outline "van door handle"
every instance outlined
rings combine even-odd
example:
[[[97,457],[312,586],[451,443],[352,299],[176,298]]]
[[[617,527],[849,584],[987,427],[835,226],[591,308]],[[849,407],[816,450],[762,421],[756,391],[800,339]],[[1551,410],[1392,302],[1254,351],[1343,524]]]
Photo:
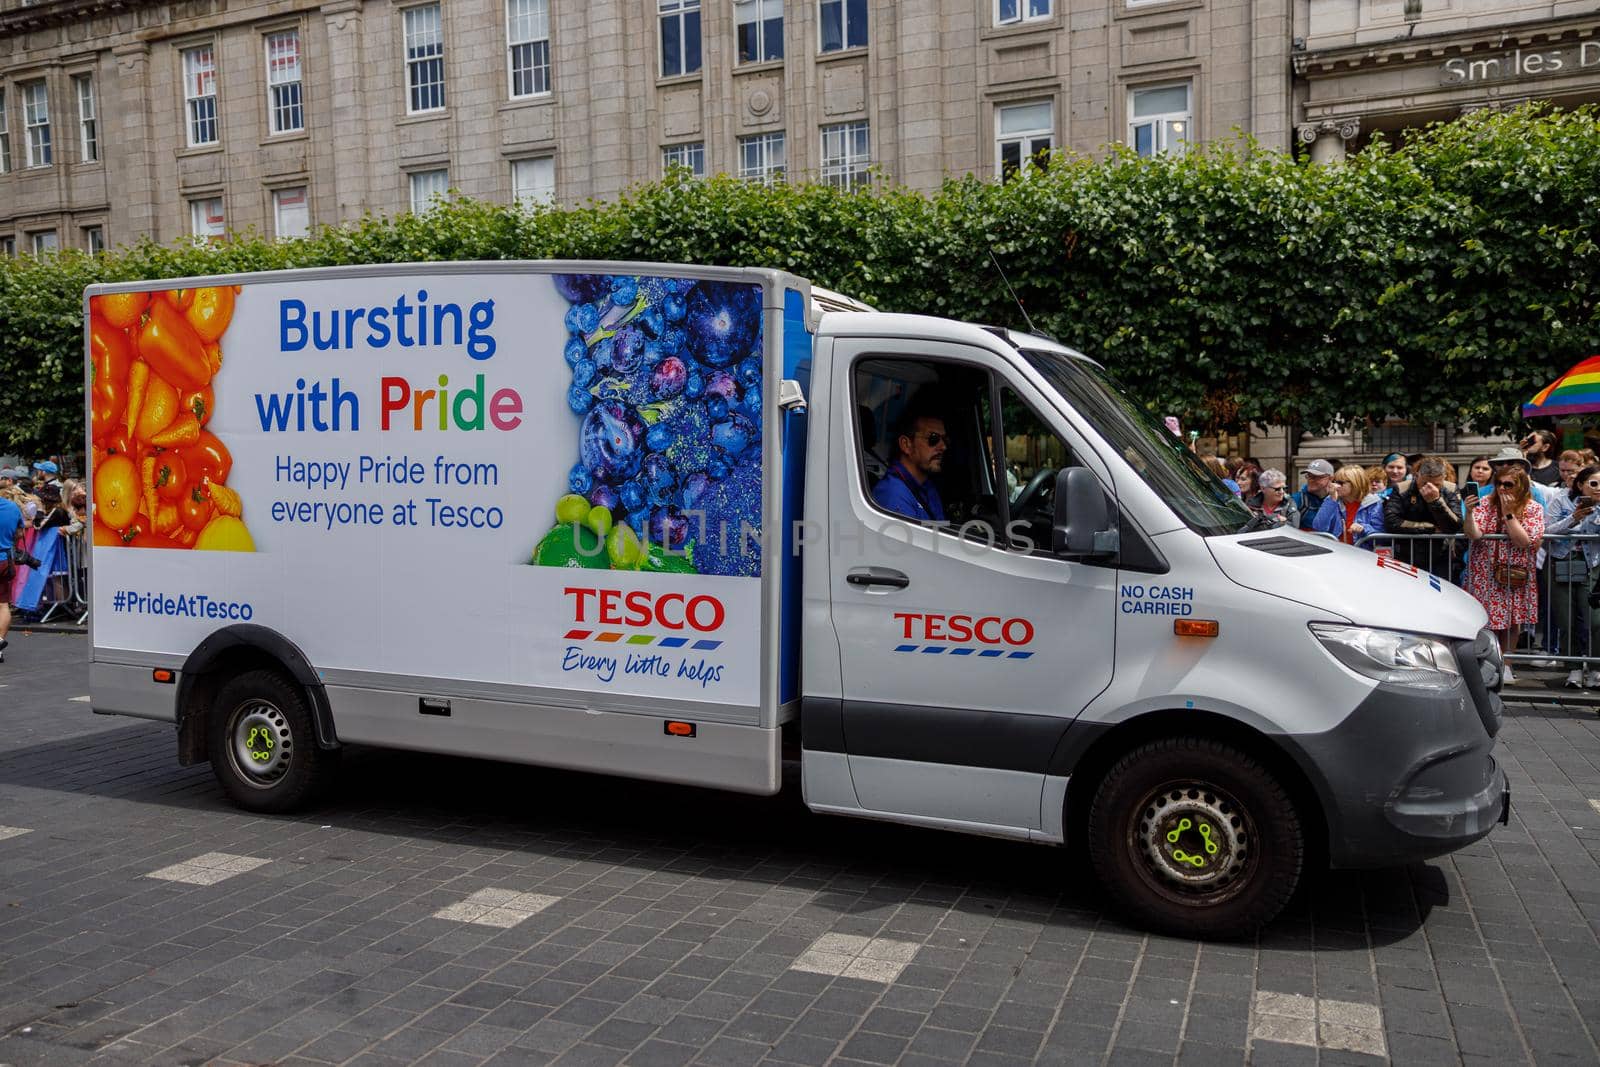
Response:
[[[854,586],[863,587],[882,586],[897,589],[907,588],[910,583],[909,577],[903,573],[893,569],[878,567],[867,567],[850,570],[846,576],[847,583]]]

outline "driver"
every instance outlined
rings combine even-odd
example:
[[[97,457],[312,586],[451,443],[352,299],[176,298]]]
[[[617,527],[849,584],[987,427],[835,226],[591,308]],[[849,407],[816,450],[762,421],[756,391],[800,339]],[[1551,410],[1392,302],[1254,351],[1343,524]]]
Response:
[[[898,425],[897,454],[887,473],[873,489],[873,499],[882,508],[916,521],[947,521],[938,488],[930,478],[941,471],[949,440],[942,417],[911,412]]]

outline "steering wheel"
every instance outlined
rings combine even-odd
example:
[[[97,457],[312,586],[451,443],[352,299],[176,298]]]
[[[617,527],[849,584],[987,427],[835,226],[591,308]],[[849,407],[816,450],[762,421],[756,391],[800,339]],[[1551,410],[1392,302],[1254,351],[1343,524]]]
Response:
[[[1012,514],[1025,514],[1030,507],[1040,505],[1042,496],[1048,488],[1052,488],[1058,471],[1048,468],[1042,468],[1034,475],[1011,503]]]

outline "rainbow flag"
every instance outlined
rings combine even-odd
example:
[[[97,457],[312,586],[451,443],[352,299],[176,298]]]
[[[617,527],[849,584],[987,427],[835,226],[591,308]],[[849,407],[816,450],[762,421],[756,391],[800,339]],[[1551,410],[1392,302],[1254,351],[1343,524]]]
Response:
[[[1600,354],[1584,359],[1522,406],[1522,416],[1550,415],[1557,416],[1572,414],[1600,412]]]

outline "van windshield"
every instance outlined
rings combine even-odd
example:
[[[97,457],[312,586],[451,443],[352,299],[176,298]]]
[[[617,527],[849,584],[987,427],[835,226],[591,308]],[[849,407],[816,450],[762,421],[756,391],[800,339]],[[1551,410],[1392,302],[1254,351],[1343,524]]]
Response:
[[[1038,350],[1023,349],[1022,354],[1130,465],[1142,480],[1153,489],[1188,527],[1205,536],[1240,532],[1251,520],[1251,513],[1226,485],[1206,468],[1197,455],[1150,414],[1118,388],[1104,369],[1087,361]]]

